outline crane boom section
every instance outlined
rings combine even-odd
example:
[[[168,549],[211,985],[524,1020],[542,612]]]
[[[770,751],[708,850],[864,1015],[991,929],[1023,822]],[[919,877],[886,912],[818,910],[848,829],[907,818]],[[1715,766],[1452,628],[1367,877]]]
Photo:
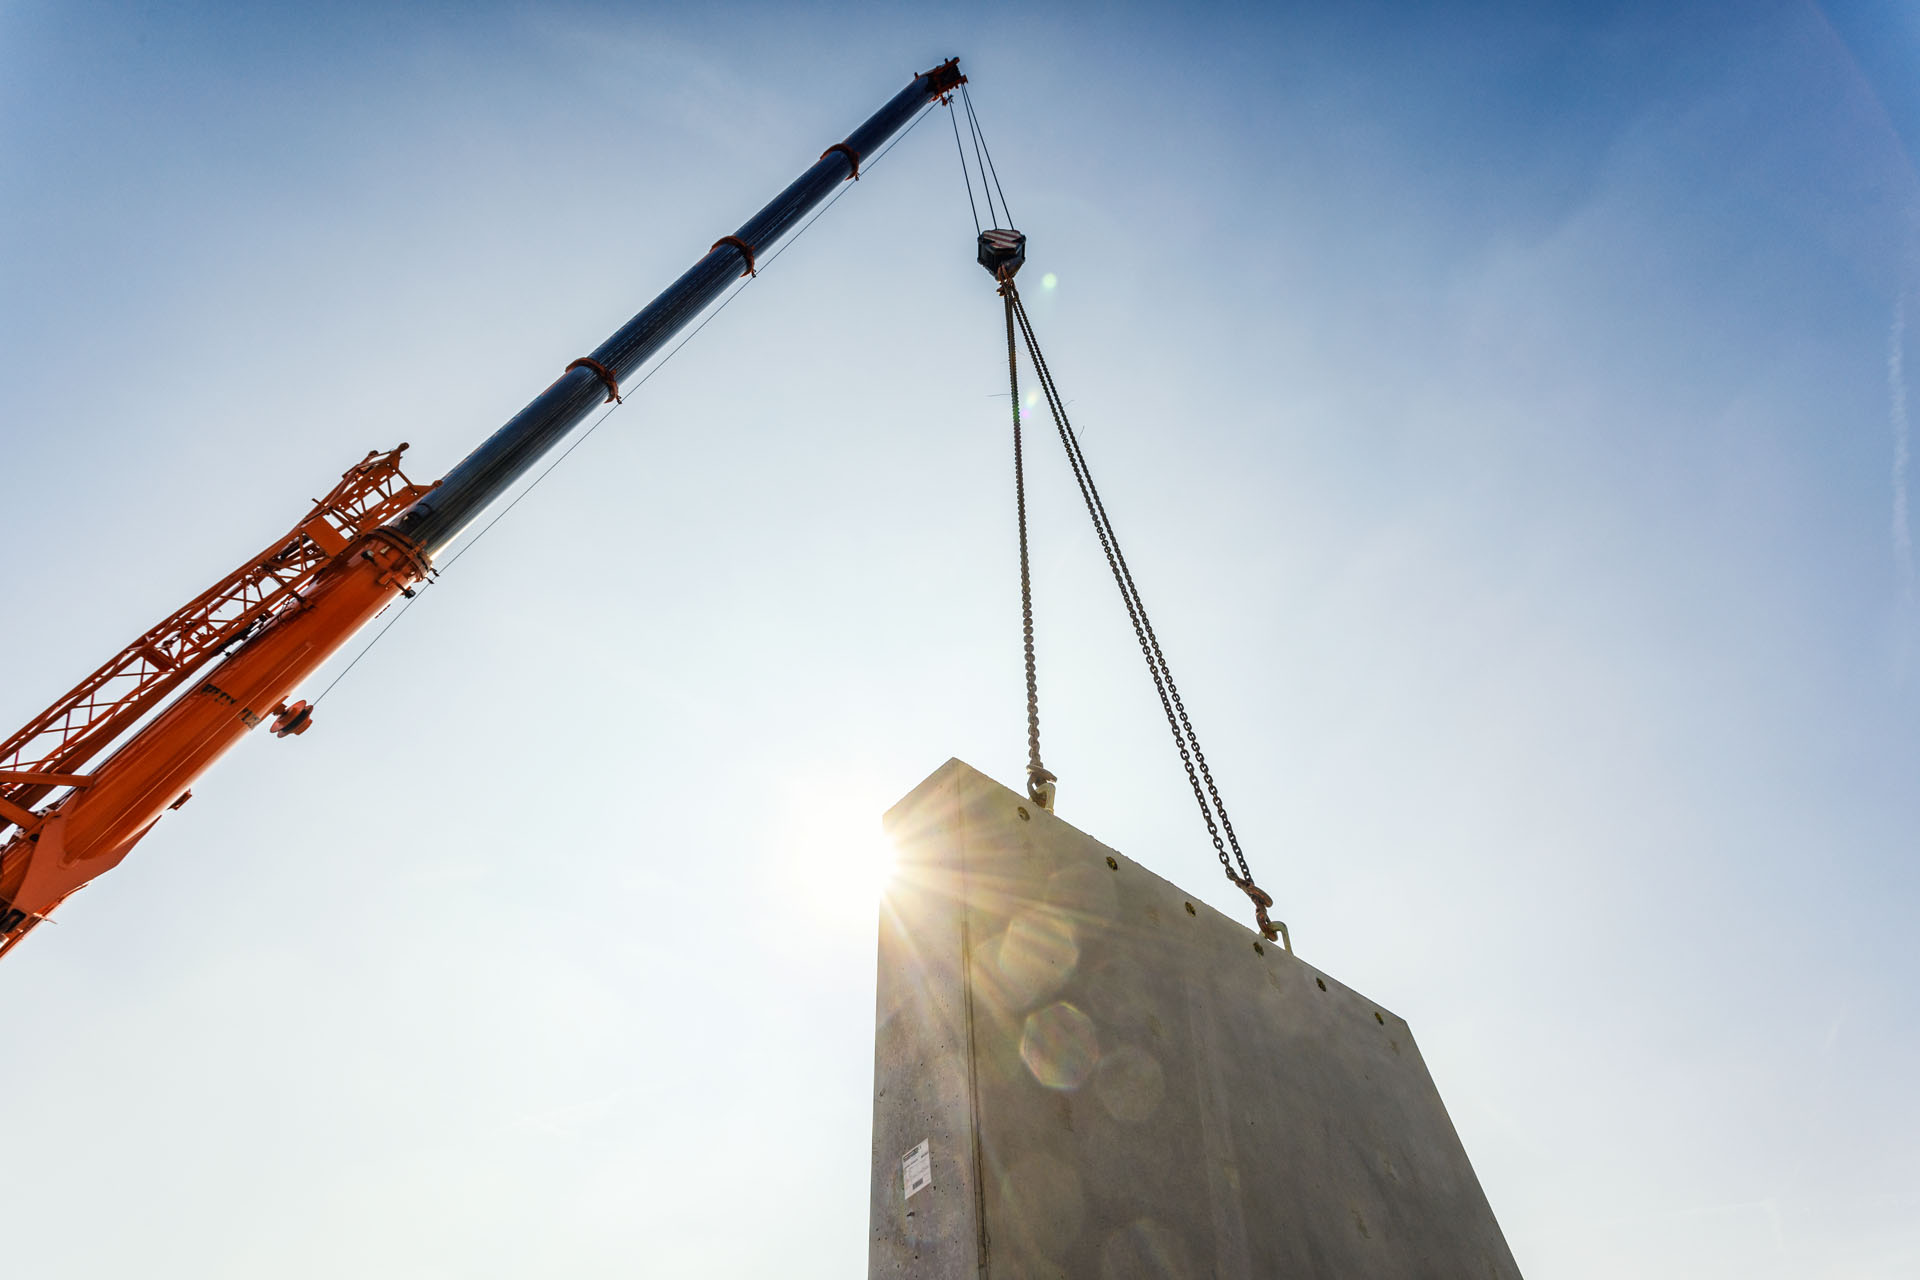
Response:
[[[871,156],[928,104],[963,82],[955,58],[917,77],[841,143],[835,145],[734,234],[718,240],[704,257],[590,354],[578,362],[445,476],[440,486],[397,519],[394,528],[432,557],[445,547],[482,510],[533,467],[598,405],[741,277],[755,271],[756,260],[857,171],[860,156]]]
[[[0,764],[0,835],[17,828],[0,850],[0,955],[4,955],[71,893],[118,864],[165,812],[185,802],[194,781],[268,716],[296,714],[286,704],[293,691],[376,615],[432,572],[433,560],[476,516],[530,470],[645,362],[756,265],[756,257],[792,229],[922,109],[963,83],[955,58],[918,76],[841,143],[836,144],[734,234],[720,239],[698,262],[588,357],[583,357],[429,490],[401,482],[338,524],[318,509],[284,543],[213,588],[125,651],[7,742]],[[119,738],[125,740],[88,774],[71,771]],[[37,810],[31,808],[65,786],[65,792]]]

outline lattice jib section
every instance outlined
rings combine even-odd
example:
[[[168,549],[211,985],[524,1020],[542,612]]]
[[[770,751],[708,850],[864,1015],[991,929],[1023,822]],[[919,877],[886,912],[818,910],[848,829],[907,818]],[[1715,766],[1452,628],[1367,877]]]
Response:
[[[406,444],[387,451],[373,451],[343,474],[340,483],[314,506],[292,531],[131,643],[67,694],[0,745],[0,774],[72,774],[133,726],[208,660],[261,627],[278,609],[294,601],[298,590],[360,534],[387,522],[428,489],[410,482],[398,465]],[[58,787],[16,778],[0,780],[0,796],[23,808],[39,802]]]

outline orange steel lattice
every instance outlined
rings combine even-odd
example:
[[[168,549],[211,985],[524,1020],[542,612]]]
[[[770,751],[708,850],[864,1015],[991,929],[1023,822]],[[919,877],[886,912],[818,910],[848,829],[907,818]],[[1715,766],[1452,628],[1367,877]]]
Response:
[[[429,573],[426,557],[382,526],[432,488],[411,483],[398,467],[404,443],[394,450],[370,452],[289,534],[141,637],[0,747],[0,834],[18,828],[0,847],[0,955],[11,949],[71,892],[116,865],[164,813],[186,802],[190,782],[268,715],[296,715],[283,699],[389,601]],[[113,752],[89,774],[77,770],[109,746]],[[169,698],[191,679],[191,693]]]
[[[33,808],[62,787],[87,785],[82,766],[139,722],[211,658],[257,631],[276,611],[299,600],[299,592],[324,565],[361,534],[386,522],[429,488],[411,483],[398,466],[405,444],[389,451],[373,451],[344,473],[338,485],[315,505],[293,530],[141,636],[0,745],[0,834],[30,818]]]

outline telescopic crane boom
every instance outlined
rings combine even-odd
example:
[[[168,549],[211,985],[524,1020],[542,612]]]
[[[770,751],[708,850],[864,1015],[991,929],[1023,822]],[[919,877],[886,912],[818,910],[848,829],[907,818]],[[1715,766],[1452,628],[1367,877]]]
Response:
[[[167,811],[184,803],[194,782],[249,731],[268,721],[280,737],[305,731],[311,708],[289,700],[299,685],[395,599],[425,580],[438,556],[486,507],[526,474],[599,405],[620,396],[620,386],[740,277],[755,272],[757,257],[795,227],[920,111],[963,83],[956,57],[918,76],[843,141],[834,145],[734,234],[722,238],[683,275],[589,355],[573,361],[557,380],[431,487],[414,485],[398,470],[399,449],[370,453],[288,536],[144,635],[0,747],[0,956],[6,953],[70,894],[116,865]],[[86,765],[117,742],[121,744],[89,771]]]

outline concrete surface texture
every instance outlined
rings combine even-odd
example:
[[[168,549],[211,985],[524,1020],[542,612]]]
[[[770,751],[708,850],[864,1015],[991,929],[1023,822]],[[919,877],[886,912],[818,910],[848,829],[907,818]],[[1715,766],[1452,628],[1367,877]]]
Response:
[[[1520,1274],[1405,1021],[955,759],[927,779],[886,816],[900,859],[881,913],[869,1276],[990,1277],[994,1280],[1291,1277],[1513,1277]]]

